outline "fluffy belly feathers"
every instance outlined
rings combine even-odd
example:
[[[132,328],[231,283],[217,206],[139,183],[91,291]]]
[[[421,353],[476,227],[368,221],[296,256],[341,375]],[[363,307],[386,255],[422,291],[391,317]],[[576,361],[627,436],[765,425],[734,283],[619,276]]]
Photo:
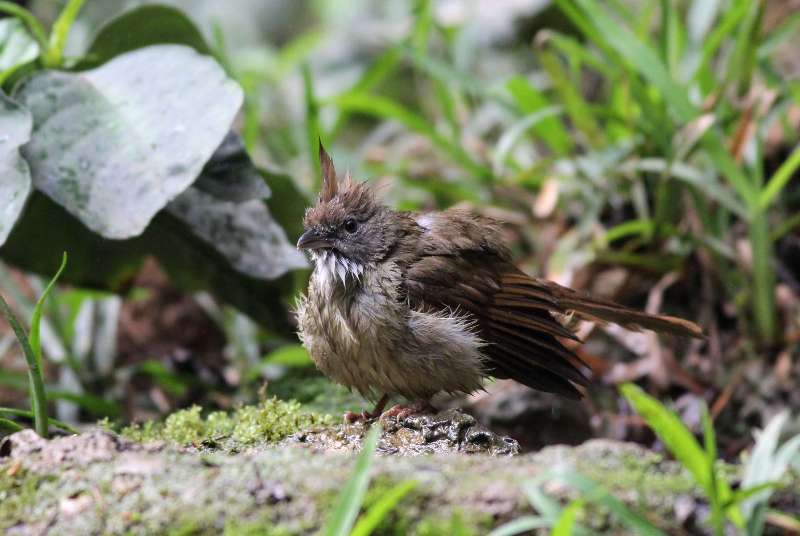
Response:
[[[485,374],[481,349],[484,344],[475,333],[470,317],[452,311],[426,312],[412,310],[397,294],[399,275],[393,267],[367,271],[361,280],[350,279],[344,284],[334,275],[318,269],[313,274],[308,296],[300,299],[297,309],[300,338],[319,369],[334,381],[355,389],[367,398],[377,398],[384,394],[399,395],[413,400],[426,399],[441,391],[468,393],[479,389]]]

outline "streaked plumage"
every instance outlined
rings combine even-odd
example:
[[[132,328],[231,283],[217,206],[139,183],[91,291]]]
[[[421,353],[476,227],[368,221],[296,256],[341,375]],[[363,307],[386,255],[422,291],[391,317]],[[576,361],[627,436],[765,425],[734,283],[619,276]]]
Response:
[[[420,214],[396,212],[376,201],[368,186],[349,179],[338,183],[332,163],[322,151],[323,187],[318,204],[306,211],[305,232],[297,246],[310,249],[315,265],[307,295],[300,299],[297,310],[301,339],[321,372],[373,399],[385,394],[403,396],[412,400],[426,400],[438,392],[470,392],[480,389],[485,377],[511,378],[532,388],[578,398],[578,386],[588,384],[587,367],[560,341],[576,337],[553,316],[570,313],[586,319],[614,322],[632,329],[644,328],[697,337],[703,334],[694,323],[674,317],[650,315],[585,295],[551,282],[528,276],[514,266],[496,222],[459,210]]]

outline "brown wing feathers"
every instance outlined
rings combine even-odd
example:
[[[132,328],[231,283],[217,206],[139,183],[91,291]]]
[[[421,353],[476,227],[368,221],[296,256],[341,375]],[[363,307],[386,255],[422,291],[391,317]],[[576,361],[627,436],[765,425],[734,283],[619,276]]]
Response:
[[[495,225],[458,211],[447,211],[447,218],[434,219],[428,232],[423,235],[422,257],[408,267],[406,278],[406,295],[413,306],[440,309],[444,307],[469,312],[475,317],[481,338],[487,342],[487,373],[498,378],[510,378],[533,388],[574,398],[581,397],[576,385],[587,385],[589,367],[558,339],[578,340],[574,334],[554,318],[553,313],[566,314],[572,312],[582,318],[616,323],[630,329],[642,328],[686,336],[703,337],[702,330],[694,323],[678,318],[660,315],[651,315],[604,300],[594,298],[548,281],[531,277],[518,270],[510,261],[510,254],[503,248],[495,249],[489,244],[502,243]],[[460,240],[460,247],[453,247],[455,237]]]

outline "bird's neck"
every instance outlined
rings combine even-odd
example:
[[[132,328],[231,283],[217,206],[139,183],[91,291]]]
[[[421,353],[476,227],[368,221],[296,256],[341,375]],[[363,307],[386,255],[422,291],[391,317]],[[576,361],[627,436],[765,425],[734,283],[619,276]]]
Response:
[[[366,267],[362,264],[346,257],[332,250],[321,250],[313,254],[313,260],[315,265],[314,276],[317,280],[319,284],[332,290],[360,284]]]

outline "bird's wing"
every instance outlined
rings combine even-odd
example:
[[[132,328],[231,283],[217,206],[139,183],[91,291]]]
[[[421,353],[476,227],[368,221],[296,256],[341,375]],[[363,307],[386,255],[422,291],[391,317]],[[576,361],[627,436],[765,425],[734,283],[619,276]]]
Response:
[[[589,320],[616,323],[634,331],[642,328],[686,336],[703,337],[702,331],[696,324],[683,319],[662,315],[652,315],[622,306],[613,302],[592,297],[549,281],[528,276],[512,264],[510,253],[502,246],[503,240],[496,222],[461,211],[451,210],[444,213],[423,214],[415,218],[424,230],[415,262],[408,266],[405,281],[405,293],[414,308],[453,309],[467,312],[475,317],[480,337],[487,342],[487,372],[493,376],[513,379],[534,388],[575,398],[580,396],[574,385],[587,385],[587,366],[570,350],[562,344],[561,339],[577,339],[574,334],[554,318],[553,314],[572,314]]]
[[[415,261],[407,267],[404,291],[412,307],[424,310],[452,310],[469,313],[475,318],[479,336],[486,342],[487,374],[501,378],[511,378],[533,388],[574,398],[581,397],[574,384],[584,385],[588,383],[584,365],[577,356],[560,342],[559,338],[575,338],[574,334],[557,321],[550,311],[562,312],[548,288],[518,270],[510,261],[510,253],[501,245],[503,241],[498,226],[490,220],[477,217],[463,211],[451,210],[446,213],[422,214],[415,219],[424,230]]]

